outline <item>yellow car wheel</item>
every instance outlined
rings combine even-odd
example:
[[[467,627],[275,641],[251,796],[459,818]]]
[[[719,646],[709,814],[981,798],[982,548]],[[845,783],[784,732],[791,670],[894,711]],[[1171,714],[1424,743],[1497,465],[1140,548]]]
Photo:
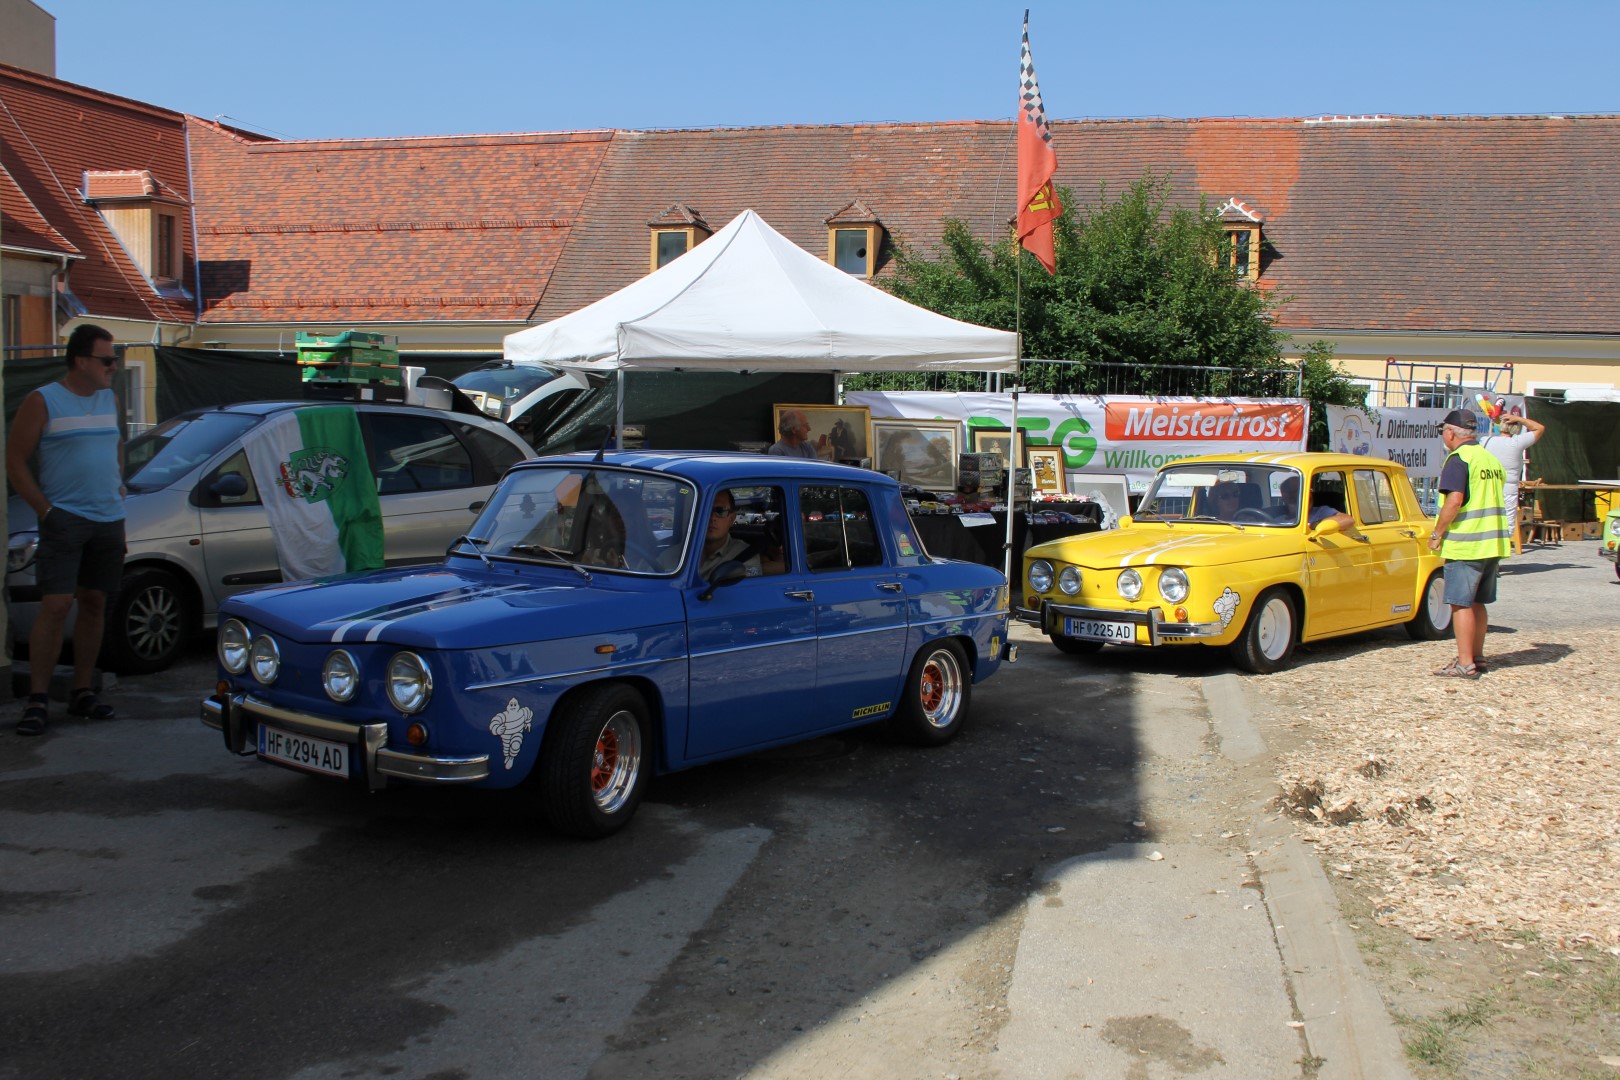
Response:
[[[1260,596],[1240,636],[1230,647],[1235,663],[1253,673],[1272,673],[1288,666],[1295,643],[1297,616],[1294,602],[1284,590],[1273,588]]]
[[[1407,634],[1415,640],[1439,640],[1449,635],[1451,628],[1451,607],[1445,603],[1443,570],[1436,570],[1431,575],[1424,589],[1413,618],[1404,624]]]

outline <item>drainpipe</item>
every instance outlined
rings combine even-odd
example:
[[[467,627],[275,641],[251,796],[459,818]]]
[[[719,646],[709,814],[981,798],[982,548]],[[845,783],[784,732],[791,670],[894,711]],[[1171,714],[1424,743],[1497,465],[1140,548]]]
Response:
[[[182,125],[184,136],[188,187],[187,192],[189,213],[193,243],[194,297],[195,309],[194,322],[200,323],[202,316],[202,307],[203,301],[200,277],[200,235],[198,231],[195,205],[196,199],[193,177],[192,155],[190,148],[190,137],[189,122]]]

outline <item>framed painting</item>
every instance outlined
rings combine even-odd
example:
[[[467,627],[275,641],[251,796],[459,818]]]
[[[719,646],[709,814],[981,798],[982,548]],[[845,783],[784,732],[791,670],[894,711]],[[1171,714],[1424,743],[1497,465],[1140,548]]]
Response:
[[[934,492],[951,492],[957,488],[958,459],[961,449],[961,425],[955,421],[888,418],[871,420],[875,468],[897,478],[904,484]]]
[[[1032,474],[1033,489],[1036,494],[1067,494],[1067,488],[1062,449],[1057,447],[1029,447],[1027,453],[1029,468]]]
[[[1088,498],[1105,504],[1113,511],[1115,518],[1131,513],[1129,495],[1129,477],[1124,474],[1111,474],[1086,472],[1074,474],[1069,484],[1069,495]]]
[[[1000,457],[1004,469],[1022,468],[1026,464],[1024,439],[1020,430],[1015,444],[1013,430],[1003,427],[987,427],[975,426],[971,431],[971,451],[975,453],[993,453]]]
[[[871,457],[870,410],[863,406],[839,405],[775,404],[773,408],[773,430],[777,438],[766,453],[782,456],[810,458],[856,464]]]

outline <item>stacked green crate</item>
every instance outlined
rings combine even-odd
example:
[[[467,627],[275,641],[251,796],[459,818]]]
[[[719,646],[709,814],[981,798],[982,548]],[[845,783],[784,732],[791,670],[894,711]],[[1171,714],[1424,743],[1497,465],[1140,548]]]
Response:
[[[304,384],[352,385],[365,384],[402,385],[402,374],[396,337],[368,332],[349,331],[336,334],[312,334],[300,332],[296,334],[297,360]]]

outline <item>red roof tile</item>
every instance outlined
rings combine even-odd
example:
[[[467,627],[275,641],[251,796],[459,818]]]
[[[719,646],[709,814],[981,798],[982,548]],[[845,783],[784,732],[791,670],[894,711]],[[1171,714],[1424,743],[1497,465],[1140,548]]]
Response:
[[[517,321],[529,319],[578,218],[581,206],[612,133],[597,132],[332,141],[253,142],[192,116],[190,122],[206,322],[296,322]]]
[[[0,63],[0,163],[38,213],[84,258],[70,270],[69,286],[92,317],[191,322],[195,312],[193,300],[160,294],[139,270],[94,207],[86,203],[80,190],[87,172],[151,172],[177,201],[189,200],[185,131],[181,114]],[[183,254],[188,264],[193,250],[187,228]]]
[[[7,168],[0,167],[0,245],[54,254],[77,255],[78,249],[55,229],[22,190]]]

